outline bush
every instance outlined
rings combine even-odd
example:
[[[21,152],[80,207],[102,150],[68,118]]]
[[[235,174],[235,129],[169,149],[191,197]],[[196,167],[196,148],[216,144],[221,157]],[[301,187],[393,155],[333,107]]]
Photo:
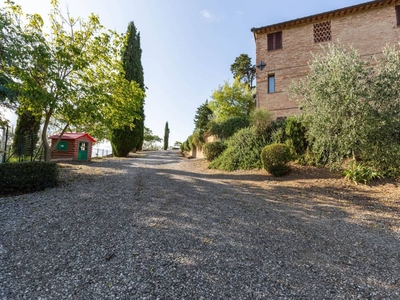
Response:
[[[287,173],[291,169],[287,164],[291,159],[290,149],[287,145],[283,144],[272,144],[264,147],[261,153],[261,159],[263,167],[271,174],[275,176],[281,176]]]
[[[258,134],[256,128],[254,126],[242,129],[232,136],[227,143],[227,148],[221,155],[211,162],[209,168],[218,169],[228,171],[238,170],[259,169],[262,167],[260,159],[260,154],[263,147],[267,144],[265,136]]]
[[[354,162],[350,165],[349,169],[344,169],[343,173],[347,179],[352,180],[356,185],[360,182],[364,182],[364,184],[366,184],[370,181],[374,179],[382,178],[382,176],[380,176],[378,172],[374,171],[369,167],[363,164],[358,164]]]
[[[300,156],[305,153],[308,146],[308,142],[306,136],[307,130],[302,121],[297,117],[288,117],[285,121],[285,144],[291,149],[293,156]]]
[[[223,151],[227,148],[226,144],[220,141],[215,141],[217,142],[212,142],[206,143],[203,147],[203,151],[204,155],[207,160],[212,161],[223,153]]]
[[[187,137],[189,138],[184,142],[182,143],[180,147],[182,152],[189,152],[191,151],[190,140],[191,137]]]
[[[56,163],[48,162],[21,162],[19,163],[10,163],[0,164],[0,186],[0,194],[3,195],[17,193],[25,193],[43,190],[47,188],[54,187],[58,184],[58,167]]]
[[[249,126],[249,121],[248,117],[234,117],[222,122],[219,123],[213,122],[210,123],[210,130],[209,130],[212,135],[216,135],[219,139],[225,140],[229,138],[234,135],[234,134],[240,130]]]
[[[257,109],[252,112],[252,113],[250,117],[250,124],[256,128],[258,134],[265,134],[267,131],[269,126],[272,122],[273,120],[272,113],[264,109]]]

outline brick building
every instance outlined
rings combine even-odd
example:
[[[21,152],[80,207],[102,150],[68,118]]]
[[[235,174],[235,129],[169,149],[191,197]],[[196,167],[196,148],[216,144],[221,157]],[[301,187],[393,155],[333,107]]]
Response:
[[[292,81],[304,77],[308,71],[308,62],[312,59],[312,55],[323,51],[321,45],[325,46],[331,42],[338,42],[345,45],[352,45],[361,56],[368,57],[381,53],[382,49],[388,44],[393,46],[400,41],[400,0],[376,0],[357,5],[267,26],[252,29],[256,44],[256,84],[257,88],[256,107],[268,109],[277,117],[282,117],[300,113],[297,102],[289,100],[287,90]]]

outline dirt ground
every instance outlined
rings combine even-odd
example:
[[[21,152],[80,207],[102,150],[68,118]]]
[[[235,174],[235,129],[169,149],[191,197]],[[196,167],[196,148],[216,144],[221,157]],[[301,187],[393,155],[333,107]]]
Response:
[[[304,166],[293,164],[290,173],[281,177],[275,177],[269,174],[264,170],[240,171],[235,171],[230,173],[217,170],[208,169],[208,162],[204,160],[194,160],[193,165],[199,172],[207,174],[219,174],[224,173],[238,176],[245,183],[266,190],[276,190],[280,191],[278,197],[286,201],[296,202],[303,205],[310,205],[309,199],[314,203],[310,208],[321,207],[326,207],[325,212],[328,214],[330,209],[339,208],[351,214],[354,222],[376,228],[387,229],[394,232],[400,233],[400,180],[379,179],[367,184],[360,183],[356,185],[351,181],[345,178],[338,172],[332,172],[327,169],[322,167]]]

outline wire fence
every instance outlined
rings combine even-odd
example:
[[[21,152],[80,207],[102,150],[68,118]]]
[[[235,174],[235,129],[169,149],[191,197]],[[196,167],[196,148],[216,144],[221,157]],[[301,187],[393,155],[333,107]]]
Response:
[[[0,163],[12,162],[35,161],[41,161],[45,159],[45,154],[44,148],[42,144],[38,143],[38,137],[31,133],[25,135],[21,137],[18,144],[14,145],[11,142],[9,128],[8,126],[0,129]]]

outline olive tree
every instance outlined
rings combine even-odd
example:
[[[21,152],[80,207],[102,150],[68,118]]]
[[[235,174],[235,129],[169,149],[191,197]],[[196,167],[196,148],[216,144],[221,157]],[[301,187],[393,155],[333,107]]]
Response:
[[[291,88],[292,96],[298,100],[308,126],[308,134],[312,147],[313,152],[319,157],[321,161],[335,167],[339,166],[344,158],[362,159],[383,173],[391,172],[399,169],[399,164],[400,94],[398,87],[400,83],[400,51],[393,48],[385,48],[381,58],[363,59],[353,47],[347,48],[341,45],[332,44],[321,54],[315,55],[309,66],[310,70],[307,76],[299,82],[292,84]]]

